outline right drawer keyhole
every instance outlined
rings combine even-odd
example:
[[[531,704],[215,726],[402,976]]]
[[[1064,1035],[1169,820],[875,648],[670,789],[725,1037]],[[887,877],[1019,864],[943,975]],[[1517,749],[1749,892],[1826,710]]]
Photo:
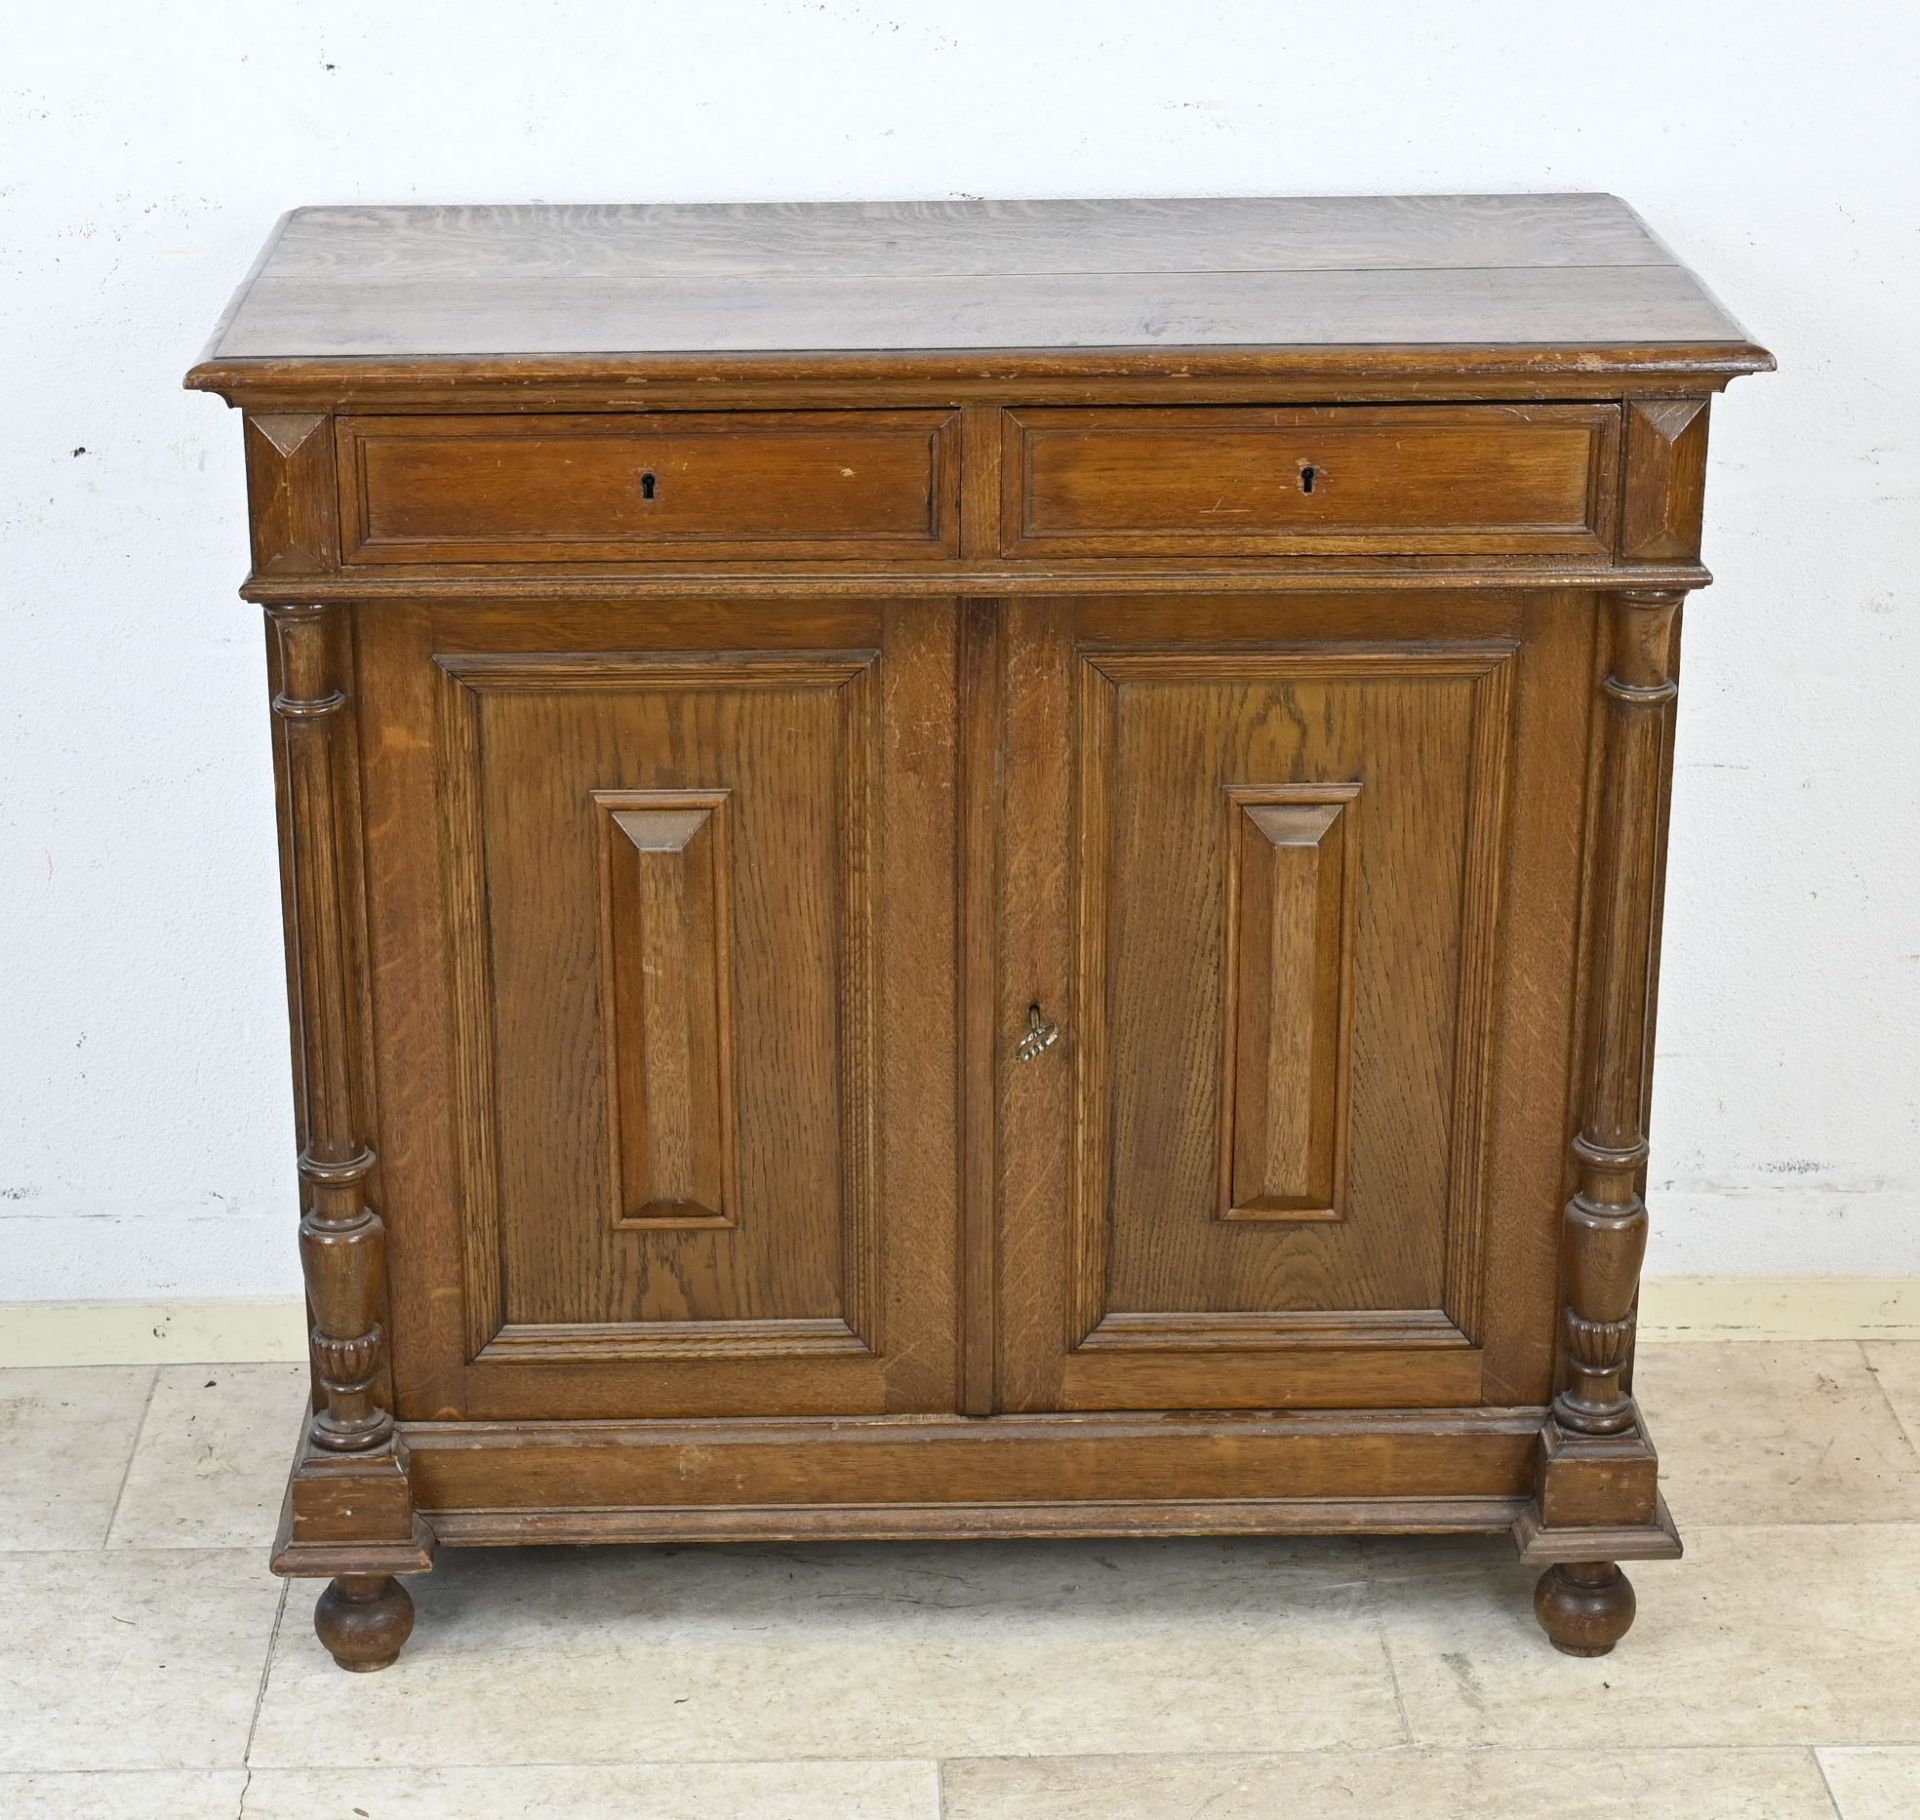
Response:
[[[655,500],[657,488],[656,475],[652,471],[642,472],[640,479],[640,488],[641,498],[646,501]]]
[[[1313,464],[1302,465],[1299,471],[1300,486],[1303,494],[1310,495],[1314,493],[1320,471]]]

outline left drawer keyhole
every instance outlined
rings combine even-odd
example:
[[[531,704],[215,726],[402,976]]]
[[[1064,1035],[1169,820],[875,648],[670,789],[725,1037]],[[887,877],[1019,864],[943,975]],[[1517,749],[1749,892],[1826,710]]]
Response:
[[[1299,472],[1300,486],[1303,494],[1310,495],[1314,493],[1320,472],[1316,466],[1310,464],[1301,466]]]
[[[646,501],[651,501],[655,499],[657,490],[657,481],[655,473],[650,470],[642,474],[640,478],[640,488],[641,498]]]

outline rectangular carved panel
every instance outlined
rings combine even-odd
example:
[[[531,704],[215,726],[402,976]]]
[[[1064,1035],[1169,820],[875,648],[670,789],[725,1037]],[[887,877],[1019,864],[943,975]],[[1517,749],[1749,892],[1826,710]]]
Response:
[[[1075,1346],[1201,1354],[1257,1348],[1468,1346],[1478,1324],[1489,1013],[1514,678],[1510,645],[1328,649],[1084,651],[1078,676],[1074,1162],[1069,1182]]]
[[[616,1223],[652,1227],[732,1225],[735,1206],[731,962],[732,872],[728,792],[594,791],[593,799],[602,812],[602,978]]]
[[[1225,1073],[1221,1093],[1221,1219],[1335,1220],[1344,1216],[1346,1121],[1350,1083],[1355,877],[1358,855],[1353,808],[1359,785],[1229,786]]]
[[[872,829],[877,668],[872,652],[441,654],[443,773],[451,834],[448,869],[471,1357],[524,1359],[746,1357],[872,1351],[876,1242]]]

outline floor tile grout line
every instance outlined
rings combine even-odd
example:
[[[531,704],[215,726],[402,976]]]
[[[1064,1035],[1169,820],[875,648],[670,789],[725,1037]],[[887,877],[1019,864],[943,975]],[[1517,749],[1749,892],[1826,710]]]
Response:
[[[1807,1749],[1815,1770],[1834,1815],[1834,1820],[1846,1820],[1838,1798],[1827,1775],[1821,1756],[1821,1747],[1809,1745]]]
[[[98,1551],[104,1551],[110,1547],[132,1468],[145,1434],[157,1388],[160,1366],[156,1364],[149,1368],[149,1380],[139,1419],[127,1455],[126,1461],[104,1532],[98,1545]]]
[[[1907,1422],[1894,1402],[1883,1381],[1880,1373],[1867,1351],[1868,1341],[1856,1339],[1854,1343],[1859,1350],[1864,1367],[1871,1378],[1903,1442],[1915,1457],[1916,1463],[1920,1463],[1920,1435],[1910,1430]]]
[[[242,1763],[248,1775],[242,1790],[241,1812],[244,1813],[246,1789],[250,1785],[252,1772],[251,1755],[287,1604],[291,1582],[283,1579],[280,1585],[278,1598],[256,1691],[254,1705],[242,1754]]]
[[[1530,1758],[1544,1760],[1567,1755],[1566,1745],[1452,1745],[1430,1744],[1354,1746],[1334,1744],[1262,1751],[1049,1751],[1030,1753],[965,1752],[949,1757],[906,1755],[871,1757],[842,1756],[619,1758],[533,1758],[470,1762],[390,1762],[362,1766],[367,1772],[400,1776],[530,1771],[594,1770],[615,1772],[648,1769],[682,1772],[816,1766],[862,1769],[923,1766],[935,1771],[943,1796],[946,1770],[968,1764],[1065,1764],[1170,1761],[1224,1765],[1286,1761],[1299,1764],[1328,1759],[1397,1759],[1419,1756],[1471,1759]],[[1607,1759],[1655,1756],[1766,1757],[1812,1756],[1825,1784],[1820,1751],[1879,1751],[1920,1752],[1920,1742],[1882,1741],[1823,1745],[1804,1743],[1741,1744],[1716,1742],[1579,1746],[1579,1754]],[[248,1767],[247,1775],[295,1776],[338,1772],[343,1766],[336,1758],[314,1763],[279,1763]],[[103,1771],[0,1771],[0,1781],[48,1774],[134,1776],[170,1773],[160,1768]]]
[[[1418,1753],[1455,1757],[1564,1756],[1570,1749],[1600,1757],[1690,1754],[1725,1756],[1780,1755],[1826,1751],[1909,1751],[1920,1755],[1920,1738],[1905,1740],[1816,1744],[1800,1742],[1753,1743],[1712,1741],[1568,1746],[1560,1742],[1477,1744],[1470,1743],[1369,1745],[1310,1745],[1262,1750],[1076,1751],[961,1753],[940,1760],[943,1764],[1129,1760],[1155,1757],[1216,1762],[1257,1761],[1284,1758],[1403,1756]],[[740,1764],[790,1759],[641,1759],[601,1767],[676,1766],[694,1762]],[[865,1759],[805,1759],[810,1761],[913,1762],[923,1759],[904,1757]],[[435,1764],[440,1769],[487,1768],[499,1765]],[[520,1767],[566,1767],[562,1764],[539,1763]]]
[[[1383,1596],[1385,1584],[1377,1580],[1370,1580],[1366,1582],[1369,1610],[1388,1673],[1403,1734],[1401,1743],[1405,1747],[1417,1747],[1387,1628]]]
[[[49,1556],[112,1552],[117,1557],[149,1556],[170,1557],[207,1556],[246,1557],[258,1560],[261,1552],[260,1542],[229,1542],[205,1544],[180,1543],[134,1544],[108,1550],[101,1548],[82,1550],[70,1546],[37,1548],[27,1548],[0,1546],[0,1562],[43,1559]]]
[[[680,1771],[822,1765],[855,1767],[927,1765],[938,1769],[972,1763],[1063,1763],[1165,1760],[1227,1763],[1430,1755],[1467,1758],[1531,1757],[1543,1759],[1566,1755],[1569,1747],[1561,1743],[1513,1744],[1307,1745],[1261,1751],[1242,1750],[963,1752],[944,1758],[912,1754],[872,1757],[838,1755],[766,1757],[536,1758],[484,1761],[390,1761],[359,1766],[364,1772],[404,1776],[472,1772],[662,1769]],[[1604,1758],[1683,1755],[1744,1756],[1812,1754],[1818,1766],[1820,1751],[1920,1753],[1920,1737],[1856,1740],[1818,1745],[1791,1741],[1771,1743],[1708,1742],[1630,1743],[1576,1746],[1580,1754]],[[150,1764],[97,1769],[0,1769],[0,1784],[54,1776],[100,1779],[224,1773],[219,1768]],[[322,1761],[230,1766],[230,1773],[304,1775],[341,1771],[343,1765],[337,1757]]]

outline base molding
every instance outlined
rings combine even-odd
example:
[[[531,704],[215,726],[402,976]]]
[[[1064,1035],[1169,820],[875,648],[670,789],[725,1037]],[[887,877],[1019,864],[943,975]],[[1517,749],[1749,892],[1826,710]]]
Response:
[[[411,1537],[404,1541],[355,1543],[336,1541],[306,1544],[290,1540],[285,1514],[268,1563],[272,1572],[286,1578],[330,1578],[346,1575],[409,1575],[430,1572],[436,1555],[437,1537],[424,1518],[414,1517]]]
[[[272,1565],[284,1575],[396,1574],[426,1571],[435,1545],[953,1540],[1003,1538],[1508,1532],[1525,1507],[1545,1408],[1267,1412],[1118,1412],[1030,1415],[402,1423],[389,1451],[360,1457],[321,1457],[302,1437]]]
[[[1645,1524],[1601,1525],[1553,1528],[1541,1523],[1537,1505],[1529,1501],[1512,1522],[1512,1534],[1521,1564],[1543,1566],[1585,1561],[1672,1560],[1681,1558],[1684,1548],[1663,1497],[1657,1497],[1653,1520]]]
[[[1680,1558],[1682,1544],[1657,1484],[1658,1458],[1637,1409],[1630,1406],[1634,1424],[1617,1434],[1589,1435],[1566,1430],[1553,1412],[1547,1415],[1535,1441],[1535,1495],[1516,1517],[1511,1531],[1523,1565],[1543,1565]]]
[[[1514,1525],[1526,1501],[1511,1496],[1424,1499],[1206,1501],[823,1505],[442,1511],[431,1515],[433,1534],[444,1544],[462,1546],[546,1544],[949,1540],[1077,1538],[1120,1539],[1166,1536],[1501,1533]]]
[[[1544,1407],[1493,1410],[1052,1414],[998,1417],[738,1418],[722,1422],[404,1423],[389,1447],[360,1456],[323,1454],[301,1433],[271,1564],[283,1576],[366,1578],[428,1572],[438,1545],[957,1540],[999,1538],[1510,1533],[1525,1564],[1677,1558],[1681,1542],[1653,1480],[1657,1462],[1641,1425],[1612,1438],[1567,1435]]]
[[[992,1522],[1026,1524],[1028,1533],[1070,1533],[1075,1518],[1055,1510],[1123,1508],[1126,1518],[1085,1516],[1089,1533],[1206,1533],[1222,1508],[1239,1509],[1238,1527],[1365,1528],[1361,1518],[1335,1523],[1330,1507],[1521,1498],[1532,1490],[1534,1448],[1546,1411],[1533,1409],[1047,1413],[976,1418],[932,1415],[500,1422],[402,1422],[400,1437],[410,1456],[414,1502],[437,1531],[450,1537],[471,1512],[497,1535],[548,1513],[605,1512],[637,1533],[659,1536],[766,1534],[754,1521],[728,1512],[773,1513],[784,1533],[869,1534],[972,1533],[968,1511],[993,1510]],[[1287,1506],[1312,1508],[1314,1522],[1292,1522],[1281,1514]],[[594,1528],[602,1519],[567,1516],[568,1523]],[[917,1507],[935,1514],[903,1518],[898,1513]]]
[[[335,1454],[315,1447],[308,1424],[303,1421],[269,1565],[273,1571],[286,1577],[387,1576],[430,1571],[437,1538],[415,1506],[410,1456],[402,1440],[368,1454]]]

